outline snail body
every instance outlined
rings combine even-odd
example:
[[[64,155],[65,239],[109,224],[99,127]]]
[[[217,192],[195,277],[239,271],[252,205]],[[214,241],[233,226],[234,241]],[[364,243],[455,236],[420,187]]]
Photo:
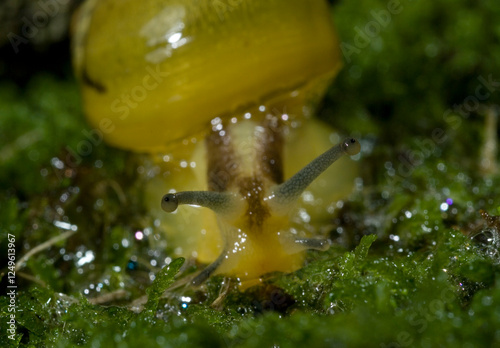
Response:
[[[151,181],[150,196],[157,196],[161,189],[171,192],[161,197],[161,207],[168,212],[176,212],[163,218],[167,232],[181,231],[185,246],[178,252],[191,254],[209,266],[193,279],[193,284],[199,284],[212,274],[220,273],[246,281],[274,271],[289,272],[301,267],[306,249],[326,250],[329,245],[326,240],[309,238],[289,221],[297,208],[295,203],[310,184],[335,161],[344,154],[353,155],[359,152],[359,144],[353,138],[342,141],[292,176],[304,162],[312,160],[314,143],[323,151],[329,148],[319,138],[321,132],[328,137],[329,131],[308,118],[312,113],[313,107],[341,66],[338,44],[327,4],[324,0],[305,1],[238,1],[221,9],[212,1],[188,0],[151,0],[144,2],[108,0],[88,0],[80,12],[74,43],[74,66],[81,83],[86,114],[93,127],[112,124],[114,129],[103,136],[112,145],[139,152],[171,154],[163,157],[165,172],[174,172],[166,181],[160,176]],[[343,196],[349,191],[356,173],[352,165],[346,163],[337,183]],[[205,207],[201,213],[181,213],[195,208],[177,208],[181,203]],[[194,156],[179,169],[172,157]],[[328,179],[323,179],[323,186],[313,192],[330,194]],[[184,173],[175,178],[175,172]]]
[[[162,197],[162,208],[167,212],[174,212],[180,204],[190,204],[212,209],[217,217],[217,224],[222,237],[217,246],[213,246],[210,250],[217,251],[205,260],[213,262],[193,280],[193,284],[199,284],[214,272],[233,276],[241,281],[258,279],[262,275],[276,271],[289,272],[300,268],[304,259],[304,253],[307,249],[326,250],[329,246],[327,239],[306,238],[292,228],[290,222],[290,215],[297,200],[310,183],[330,165],[344,154],[353,155],[359,153],[359,143],[353,139],[346,139],[338,145],[327,151],[285,182],[281,164],[282,158],[281,153],[276,150],[276,143],[283,143],[280,127],[268,125],[276,119],[272,118],[258,125],[245,123],[224,129],[224,135],[220,137],[220,131],[208,136],[206,140],[206,149],[211,151],[207,161],[208,183],[208,191],[188,191],[167,194]],[[206,239],[197,250],[208,249]],[[197,253],[198,258],[204,260],[204,255]],[[270,141],[274,146],[267,146]]]

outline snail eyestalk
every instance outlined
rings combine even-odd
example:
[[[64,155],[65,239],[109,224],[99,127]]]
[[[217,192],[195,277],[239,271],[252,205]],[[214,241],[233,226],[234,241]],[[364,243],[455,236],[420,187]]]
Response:
[[[347,138],[340,143],[334,146],[308,164],[288,180],[275,188],[271,197],[271,201],[278,206],[286,206],[297,199],[308,186],[322,173],[332,164],[339,159],[345,154],[350,156],[354,156],[360,152],[360,144],[355,138]]]
[[[161,206],[164,211],[170,213],[175,211],[179,205],[189,204],[190,205],[196,205],[208,208],[217,213],[223,213],[235,205],[236,200],[233,194],[209,191],[183,191],[185,192],[174,193],[170,193],[163,196],[161,202]]]

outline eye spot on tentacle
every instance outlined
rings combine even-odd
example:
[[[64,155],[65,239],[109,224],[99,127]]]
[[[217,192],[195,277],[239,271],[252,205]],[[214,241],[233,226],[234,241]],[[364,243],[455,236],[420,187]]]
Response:
[[[161,207],[164,211],[169,213],[174,211],[177,209],[178,205],[178,200],[175,194],[167,194],[162,197],[161,203]]]
[[[352,138],[348,138],[343,141],[342,148],[345,153],[350,156],[353,156],[359,153],[361,148],[360,144],[356,139]]]

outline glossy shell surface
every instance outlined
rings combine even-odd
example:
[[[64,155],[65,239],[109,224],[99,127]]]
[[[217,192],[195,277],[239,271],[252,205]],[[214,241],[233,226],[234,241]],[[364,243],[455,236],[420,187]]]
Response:
[[[171,143],[208,130],[212,119],[216,117],[226,118],[246,109],[263,104],[282,106],[281,100],[297,98],[313,99],[321,93],[340,67],[338,44],[331,22],[331,13],[325,1],[282,0],[266,1],[245,0],[237,1],[154,0],[148,1],[122,0],[89,0],[80,12],[74,43],[74,65],[81,82],[86,114],[92,126],[102,130],[106,141],[118,147],[145,152],[164,151]]]

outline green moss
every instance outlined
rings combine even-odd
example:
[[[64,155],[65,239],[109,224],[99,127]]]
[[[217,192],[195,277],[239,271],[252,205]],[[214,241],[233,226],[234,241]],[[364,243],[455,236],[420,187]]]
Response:
[[[184,261],[183,257],[175,260],[168,266],[164,268],[156,274],[155,281],[151,285],[146,291],[148,296],[148,300],[145,306],[145,313],[149,312],[153,315],[157,308],[159,300],[161,296],[167,289],[170,285],[174,283],[174,278],[178,272]]]
[[[361,162],[363,186],[341,207],[338,217],[331,221],[332,248],[325,252],[310,251],[304,268],[290,274],[273,274],[258,286],[241,291],[222,276],[211,277],[201,288],[179,286],[160,297],[180,273],[187,278],[198,267],[189,261],[172,260],[172,249],[142,201],[145,179],[137,174],[146,168],[146,159],[90,140],[75,80],[38,73],[24,87],[14,81],[0,80],[0,259],[7,266],[8,234],[15,237],[16,261],[36,246],[75,228],[77,233],[37,253],[16,271],[16,332],[12,341],[4,328],[0,333],[0,346],[118,346],[235,346],[239,347],[354,346],[404,347],[409,346],[495,346],[500,344],[500,239],[498,226],[486,224],[478,212],[482,209],[493,215],[500,214],[500,176],[480,170],[488,109],[498,112],[500,91],[481,89],[490,93],[481,105],[465,112],[464,107],[485,79],[499,80],[500,3],[493,1],[401,1],[401,8],[364,47],[356,46],[356,35],[388,8],[389,0],[339,1],[333,12],[342,42],[356,49],[344,52],[344,67],[317,113],[343,132],[360,137],[363,147]],[[0,296],[0,322],[10,321],[10,296]],[[146,310],[139,314],[127,309],[133,300],[149,294]],[[6,289],[9,269],[2,266],[1,285]],[[93,147],[88,153],[77,152],[85,141]]]

